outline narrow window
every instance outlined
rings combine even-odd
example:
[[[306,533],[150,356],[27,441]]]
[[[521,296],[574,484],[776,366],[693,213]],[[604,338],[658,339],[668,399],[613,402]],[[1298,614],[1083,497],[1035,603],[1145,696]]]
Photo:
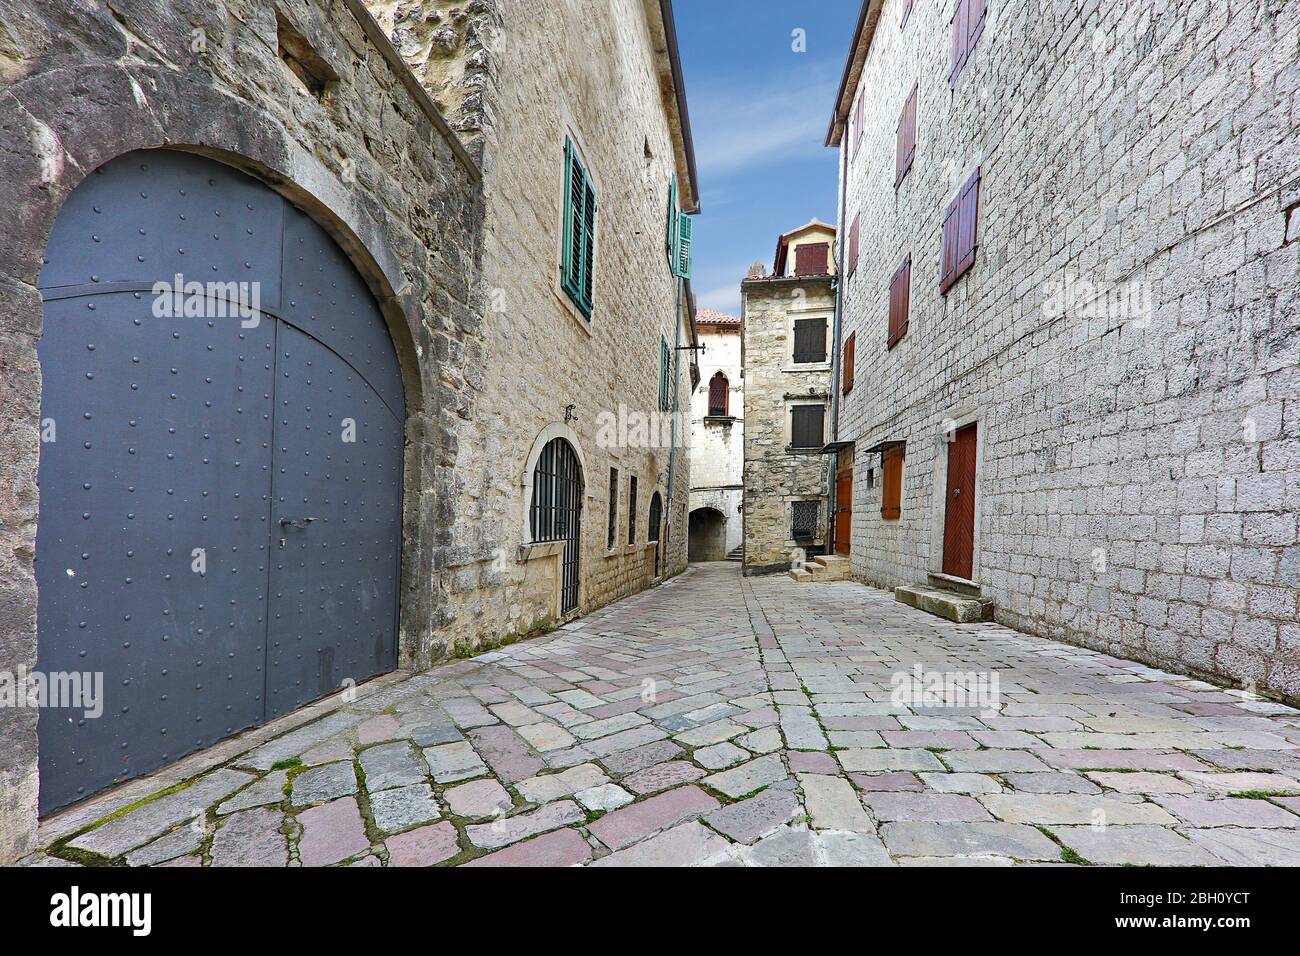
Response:
[[[820,506],[820,501],[799,501],[791,502],[791,537],[795,540],[809,540],[817,537],[818,521]]]
[[[978,210],[980,171],[977,167],[945,210],[942,231],[943,239],[940,273],[941,277],[940,290],[945,293],[974,262],[977,245]]]
[[[846,395],[852,390],[854,382],[855,348],[856,332],[850,334],[844,345],[843,354],[841,382],[842,394]]]
[[[915,85],[904,104],[896,132],[896,188],[900,185],[912,165],[916,147],[917,101],[919,85]]]
[[[907,334],[910,304],[910,286],[911,258],[909,254],[890,280],[887,347],[891,349]]]
[[[824,275],[828,274],[829,252],[829,243],[805,243],[796,247],[796,263],[795,272],[797,276],[805,276]]]
[[[883,519],[889,520],[898,519],[901,514],[902,469],[904,456],[903,446],[896,446],[884,450],[882,457],[882,465],[883,479],[881,515]]]
[[[725,417],[728,413],[729,383],[724,373],[718,370],[709,382],[708,409],[708,416],[713,417]]]
[[[609,475],[609,490],[607,532],[607,549],[612,549],[615,545],[617,533],[617,517],[619,474],[618,468],[611,468]]]
[[[826,359],[826,341],[827,319],[821,318],[798,319],[794,323],[793,364],[823,363]]]
[[[561,283],[565,292],[586,318],[591,318],[593,304],[594,239],[596,224],[596,197],[594,188],[571,140],[566,137],[565,150],[565,188]]]
[[[635,544],[636,538],[637,485],[638,481],[637,476],[630,476],[629,481],[628,524],[628,538],[627,540],[629,545]]]
[[[825,406],[820,404],[800,404],[791,407],[791,447],[798,449],[820,448],[824,443],[824,420]]]

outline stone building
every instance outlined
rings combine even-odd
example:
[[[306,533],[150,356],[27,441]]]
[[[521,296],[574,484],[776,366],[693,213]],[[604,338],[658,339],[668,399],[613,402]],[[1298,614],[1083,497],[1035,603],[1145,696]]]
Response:
[[[691,561],[720,560],[739,553],[743,543],[742,499],[744,452],[744,374],[741,362],[740,318],[703,308],[695,316],[701,350],[699,354],[700,382],[692,394],[690,522],[689,555]]]
[[[395,666],[422,668],[453,651],[546,629],[685,567],[689,431],[673,413],[693,384],[688,213],[699,196],[669,2],[590,2],[426,4],[425,21],[443,17],[435,102],[360,0],[188,5],[149,0],[126,9],[19,2],[4,26],[2,181],[11,206],[0,277],[0,683],[0,863],[23,853],[43,815]],[[51,681],[39,708],[17,704],[11,691],[33,674],[77,677],[103,678],[102,719],[68,719]]]
[[[778,238],[772,273],[747,277],[742,283],[742,362],[746,378],[744,479],[744,573],[749,574],[788,570],[808,556],[824,553],[827,541],[826,502],[826,460],[820,453],[828,438],[835,287],[835,228],[815,220]]]
[[[867,0],[862,6],[827,140],[840,149],[842,221],[849,233],[842,265],[841,390],[836,436],[853,458],[851,563],[856,577],[878,586],[945,587],[991,602],[997,621],[1183,673],[1208,676],[1294,699],[1300,695],[1300,546],[1300,309],[1295,308],[1300,242],[1295,56],[1300,7],[1264,0],[1195,4],[1043,4],[1012,0]]]

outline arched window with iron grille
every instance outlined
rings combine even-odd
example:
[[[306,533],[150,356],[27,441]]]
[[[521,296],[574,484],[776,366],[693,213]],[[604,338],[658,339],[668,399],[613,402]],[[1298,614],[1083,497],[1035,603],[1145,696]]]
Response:
[[[581,504],[583,483],[580,464],[572,446],[565,438],[556,437],[545,445],[534,469],[530,521],[531,538],[535,542],[564,541],[561,594],[561,611],[566,614],[578,606]]]
[[[727,377],[720,370],[711,378],[709,386],[708,417],[726,417],[728,413],[729,383]]]

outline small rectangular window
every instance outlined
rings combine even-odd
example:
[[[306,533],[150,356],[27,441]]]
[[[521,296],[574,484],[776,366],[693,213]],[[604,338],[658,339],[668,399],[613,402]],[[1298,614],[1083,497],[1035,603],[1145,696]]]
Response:
[[[902,470],[904,457],[904,449],[901,445],[885,449],[882,456],[883,481],[881,515],[883,519],[889,520],[898,519],[901,515]]]
[[[854,382],[855,348],[856,332],[850,334],[844,345],[841,376],[841,382],[842,394],[846,395],[852,390]]]
[[[819,318],[799,319],[794,321],[793,364],[822,363],[826,361],[826,340],[827,320],[823,317]]]
[[[803,404],[791,406],[791,447],[799,449],[820,448],[824,443],[824,419],[825,407],[821,404]]]
[[[628,534],[627,543],[630,545],[635,544],[636,538],[637,485],[638,481],[637,476],[630,476],[629,481],[628,524]]]
[[[617,534],[617,512],[619,488],[619,469],[611,468],[609,474],[609,491],[607,529],[607,549],[611,549],[615,546]]]
[[[799,501],[791,502],[791,537],[795,540],[809,540],[817,537],[819,519],[820,501]]]

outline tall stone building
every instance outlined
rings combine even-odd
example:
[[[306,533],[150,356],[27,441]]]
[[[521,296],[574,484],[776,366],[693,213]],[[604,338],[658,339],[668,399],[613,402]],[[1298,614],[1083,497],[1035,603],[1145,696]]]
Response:
[[[700,381],[691,397],[691,469],[689,558],[693,561],[722,560],[742,549],[742,501],[744,450],[744,374],[741,358],[741,319],[709,309],[701,309],[695,316],[701,350],[699,354]]]
[[[862,6],[828,135],[840,151],[842,220],[848,230],[838,343],[843,384],[835,437],[853,451],[851,566],[863,581],[887,587],[946,588],[991,602],[997,621],[1177,671],[1246,684],[1261,692],[1300,698],[1300,545],[1300,309],[1296,309],[1300,146],[1295,109],[1298,5],[1262,0],[1183,4],[1042,4],[1017,0],[867,0]]]
[[[528,636],[685,567],[689,428],[679,410],[693,385],[689,240],[698,191],[672,16],[668,1],[426,4],[419,13],[441,31],[418,52],[390,21],[405,54],[430,60],[417,77],[360,0],[68,7],[18,1],[5,25],[0,180],[11,203],[0,290],[0,688],[48,675],[39,708],[6,701],[0,729],[0,863],[29,847],[38,817],[395,666],[425,667],[457,648]],[[103,679],[98,719],[71,718],[82,679]]]
[[[742,361],[746,378],[744,489],[744,573],[749,574],[788,570],[808,556],[824,553],[828,537],[826,515],[826,459],[820,454],[829,434],[832,335],[835,300],[835,227],[814,220],[779,237],[771,274],[747,277],[742,283]]]

